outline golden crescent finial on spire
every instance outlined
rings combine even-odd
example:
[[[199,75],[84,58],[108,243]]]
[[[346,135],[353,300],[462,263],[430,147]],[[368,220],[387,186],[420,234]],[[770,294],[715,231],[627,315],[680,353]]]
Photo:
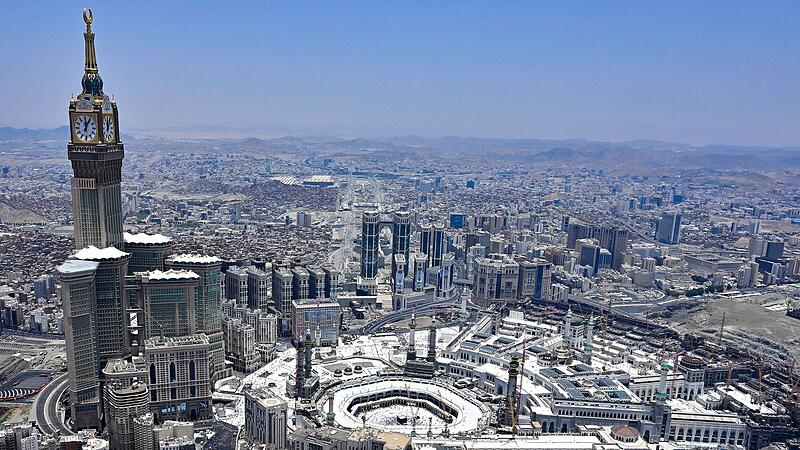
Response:
[[[89,29],[93,21],[93,14],[91,9],[89,8],[83,8],[83,19]]]

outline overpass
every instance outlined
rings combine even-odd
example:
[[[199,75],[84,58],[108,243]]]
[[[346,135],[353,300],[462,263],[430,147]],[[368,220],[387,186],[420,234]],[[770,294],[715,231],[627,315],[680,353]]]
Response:
[[[30,421],[35,422],[40,430],[45,434],[51,434],[59,433],[65,436],[73,435],[75,434],[70,428],[65,425],[62,417],[59,413],[58,408],[62,395],[66,392],[68,385],[68,375],[65,373],[56,378],[43,388],[35,399],[31,407],[30,416]]]
[[[369,334],[373,333],[381,328],[390,324],[410,319],[412,312],[416,312],[419,315],[424,315],[432,312],[436,309],[445,306],[458,306],[461,298],[461,289],[455,289],[456,295],[446,298],[432,298],[416,302],[414,308],[407,308],[390,312],[374,320],[357,330],[352,330],[351,334]]]

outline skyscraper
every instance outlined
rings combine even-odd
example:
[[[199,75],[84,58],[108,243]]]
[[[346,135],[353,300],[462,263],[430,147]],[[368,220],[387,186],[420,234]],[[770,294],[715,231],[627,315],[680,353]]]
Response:
[[[69,104],[70,138],[67,148],[73,171],[71,187],[75,233],[75,248],[79,249],[92,245],[101,248],[112,246],[122,249],[123,245],[121,189],[120,185],[122,161],[124,156],[124,148],[118,133],[118,114],[116,102],[103,92],[103,82],[99,74],[95,53],[94,34],[91,29],[93,18],[91,10],[84,9],[84,20],[86,24],[85,41],[85,70],[82,80],[82,92],[77,98],[71,99]]]
[[[659,242],[670,244],[678,244],[680,237],[680,229],[682,218],[682,214],[675,212],[665,212],[662,216],[656,233],[656,237]]]
[[[214,382],[221,378],[225,370],[222,325],[222,295],[220,282],[222,261],[218,257],[195,254],[180,254],[169,257],[165,263],[167,269],[187,270],[192,271],[200,277],[198,285],[197,298],[195,304],[195,312],[196,332],[207,334],[209,341],[209,357],[212,367],[211,374],[211,381]]]
[[[173,242],[171,238],[160,234],[151,235],[143,233],[135,234],[123,233],[125,251],[131,254],[131,256],[128,267],[128,274],[133,274],[137,272],[141,272],[157,270],[164,271],[164,261],[167,255],[171,254],[171,248]]]
[[[160,419],[181,417],[193,421],[212,417],[211,394],[208,354],[209,342],[204,334],[195,334],[176,337],[163,337],[159,336],[148,339],[144,342],[146,364],[148,372],[148,387],[150,391],[150,410]]]
[[[444,241],[444,227],[438,224],[432,225],[424,225],[420,227],[420,251],[428,256],[428,267],[437,267],[441,265],[445,244]]]
[[[380,219],[380,214],[376,211],[365,211],[362,216],[361,256],[361,265],[360,276],[365,279],[375,279],[377,272],[379,239]]]
[[[171,270],[165,272],[155,271],[136,274],[135,284],[131,284],[131,290],[137,297],[137,303],[142,306],[143,316],[140,320],[144,322],[143,328],[145,339],[157,336],[179,337],[195,334],[197,329],[195,303],[197,298],[200,276],[194,272],[186,270]]]
[[[275,448],[286,448],[287,420],[288,407],[285,401],[266,390],[247,390],[245,394],[245,434],[248,439],[255,442],[269,445]]]
[[[125,290],[125,280],[130,254],[111,247],[100,249],[90,246],[75,253],[74,258],[99,263],[95,275],[96,303],[95,307],[96,321],[96,335],[98,358],[98,371],[103,368],[109,359],[123,357],[130,352],[130,336],[128,330],[129,321],[128,316],[128,297]]]
[[[71,415],[75,429],[91,428],[99,426],[100,412],[100,387],[98,377],[97,327],[95,275],[99,265],[96,261],[69,260],[56,268],[57,276],[61,286],[61,296],[63,303],[64,322],[67,358],[68,381],[68,389],[70,400]]]
[[[411,222],[410,214],[406,211],[398,211],[393,214],[392,232],[393,236],[392,243],[392,251],[394,255],[403,254],[405,264],[403,268],[404,273],[408,271],[408,261],[410,248]],[[396,272],[396,268],[393,258],[392,263],[392,277]]]
[[[111,448],[119,448],[132,449],[136,448],[136,431],[138,427],[134,420],[149,412],[149,392],[146,383],[137,380],[128,386],[120,384],[106,384],[104,397],[105,405],[105,414]]]

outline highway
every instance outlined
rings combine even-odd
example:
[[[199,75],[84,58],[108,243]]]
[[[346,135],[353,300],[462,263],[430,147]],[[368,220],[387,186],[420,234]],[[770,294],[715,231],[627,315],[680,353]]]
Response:
[[[387,325],[404,320],[410,319],[412,311],[419,315],[423,316],[431,312],[436,308],[443,306],[455,306],[459,304],[461,297],[461,289],[456,289],[457,293],[454,297],[439,299],[433,298],[416,303],[414,307],[390,312],[376,319],[357,330],[353,330],[351,334],[370,334]]]
[[[46,434],[53,434],[57,432],[63,435],[73,435],[74,433],[69,428],[64,425],[58,412],[59,400],[68,387],[68,375],[65,373],[57,377],[44,388],[35,399],[31,407],[30,420],[36,423],[41,431]]]

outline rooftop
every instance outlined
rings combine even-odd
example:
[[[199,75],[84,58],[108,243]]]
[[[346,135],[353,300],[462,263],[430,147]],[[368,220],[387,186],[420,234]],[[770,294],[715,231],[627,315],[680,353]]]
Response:
[[[146,348],[169,347],[175,347],[185,345],[208,344],[208,337],[203,334],[195,334],[193,335],[174,337],[168,337],[158,336],[145,340],[144,344]]]
[[[220,263],[221,259],[215,256],[211,256],[198,254],[183,253],[185,254],[177,254],[169,256],[168,260],[175,263],[186,264],[205,264]]]
[[[100,249],[94,246],[90,246],[76,252],[73,256],[76,259],[92,261],[117,260],[128,256],[131,254],[122,251],[114,247],[107,247],[103,249]]]
[[[182,280],[189,280],[198,279],[201,277],[194,272],[186,270],[177,270],[172,269],[165,271],[161,271],[157,270],[148,272],[141,273],[143,281],[159,281]]]
[[[123,235],[125,244],[153,245],[168,244],[172,243],[172,238],[165,236],[161,234],[151,234],[143,233],[133,234],[125,232]]]
[[[98,267],[100,265],[96,262],[80,260],[68,260],[56,267],[57,272],[63,275],[77,275],[86,272],[86,273],[95,271]]]

